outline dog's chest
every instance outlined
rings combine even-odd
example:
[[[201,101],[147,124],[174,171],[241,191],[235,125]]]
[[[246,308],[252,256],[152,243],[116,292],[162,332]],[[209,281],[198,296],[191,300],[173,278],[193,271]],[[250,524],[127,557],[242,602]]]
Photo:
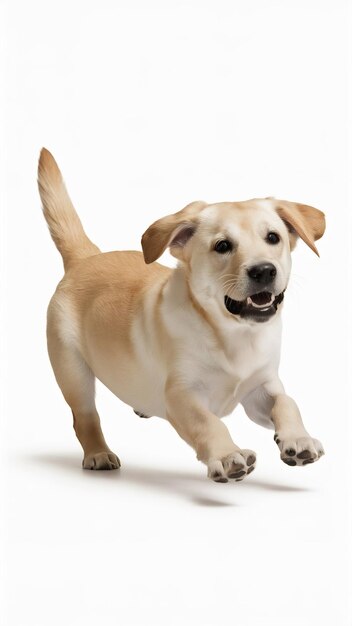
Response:
[[[198,350],[197,359],[190,363],[188,374],[195,382],[201,392],[203,398],[207,400],[208,408],[217,415],[222,416],[230,414],[244,396],[264,382],[270,369],[275,366],[276,356],[275,347],[265,332],[262,336],[254,336],[249,333],[244,333],[227,344],[226,350],[220,350],[205,343],[202,348]]]

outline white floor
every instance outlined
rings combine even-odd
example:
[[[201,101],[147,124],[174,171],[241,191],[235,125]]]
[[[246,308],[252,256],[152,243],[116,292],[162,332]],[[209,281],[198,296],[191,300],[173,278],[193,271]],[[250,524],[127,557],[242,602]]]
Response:
[[[142,420],[104,390],[99,388],[98,401],[109,446],[121,456],[121,471],[96,472],[80,470],[81,452],[71,429],[70,413],[52,382],[46,394],[57,400],[39,430],[23,421],[20,435],[14,424],[9,430],[9,447],[3,477],[6,481],[5,626],[90,626],[105,623],[127,626],[184,625],[216,626],[222,622],[245,626],[307,626],[326,624],[349,626],[348,591],[348,518],[345,475],[347,459],[341,450],[338,436],[325,425],[315,435],[325,439],[327,454],[317,465],[293,469],[281,463],[271,433],[251,423],[240,411],[226,421],[238,443],[258,451],[257,470],[244,483],[216,484],[206,480],[205,469],[167,423],[156,418]]]
[[[4,258],[0,295],[7,308],[0,328],[8,345],[1,347],[6,401],[0,413],[0,499],[2,531],[0,625],[14,626],[352,626],[352,610],[348,604],[351,554],[350,472],[351,468],[350,381],[346,373],[351,321],[350,161],[349,144],[350,23],[346,0],[265,1],[128,1],[6,0],[1,3],[0,35],[4,75],[1,100],[0,201],[5,207],[0,252]],[[81,470],[81,451],[73,432],[70,413],[56,385],[46,353],[45,318],[46,306],[62,273],[62,265],[42,218],[36,184],[36,162],[43,144],[55,153],[88,235],[103,249],[140,249],[141,234],[155,220],[200,197],[212,202],[273,195],[313,205],[327,213],[327,233],[319,243],[320,260],[302,243],[298,244],[286,300],[281,373],[288,393],[297,400],[309,432],[323,442],[327,455],[316,464],[292,469],[281,462],[271,433],[253,424],[239,411],[226,420],[237,444],[258,453],[257,470],[242,483],[219,485],[207,480],[205,469],[167,423],[157,419],[142,420],[100,386],[97,402],[107,442],[122,460],[121,472],[95,472]]]

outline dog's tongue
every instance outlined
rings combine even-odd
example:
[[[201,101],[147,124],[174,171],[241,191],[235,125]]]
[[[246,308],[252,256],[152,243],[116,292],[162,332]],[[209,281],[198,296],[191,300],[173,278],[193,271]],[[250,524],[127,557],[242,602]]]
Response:
[[[259,306],[261,306],[270,303],[272,299],[272,294],[269,292],[264,291],[250,296],[250,300],[255,304]]]

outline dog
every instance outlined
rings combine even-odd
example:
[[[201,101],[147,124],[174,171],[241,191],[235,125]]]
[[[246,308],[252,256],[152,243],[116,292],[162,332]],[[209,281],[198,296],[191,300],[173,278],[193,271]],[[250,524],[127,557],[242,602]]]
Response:
[[[274,438],[283,462],[290,466],[303,466],[317,461],[324,453],[322,444],[307,433],[295,401],[286,394],[278,375],[281,329],[281,311],[291,269],[291,253],[299,237],[318,255],[315,243],[325,232],[325,217],[321,211],[307,205],[270,198],[210,204],[197,200],[176,213],[157,220],[144,233],[141,241],[142,251],[118,251],[103,253],[86,235],[68,194],[59,169],[51,153],[43,147],[39,158],[38,181],[43,210],[52,237],[63,259],[65,274],[49,304],[47,319],[48,353],[57,382],[72,412],[75,432],[84,450],[83,469],[110,470],[120,468],[120,460],[105,442],[95,404],[95,377],[141,417],[157,416],[167,419],[177,432],[195,451],[198,459],[207,466],[208,477],[216,482],[241,481],[255,469],[256,452],[236,446],[221,418],[230,414],[241,403],[248,417],[259,425],[275,430]],[[178,261],[176,268],[166,267],[156,262],[167,248]]]

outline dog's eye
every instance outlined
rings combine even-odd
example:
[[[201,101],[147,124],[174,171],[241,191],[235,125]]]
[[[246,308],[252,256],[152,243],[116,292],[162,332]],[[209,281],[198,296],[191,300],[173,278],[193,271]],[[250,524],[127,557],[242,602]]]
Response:
[[[273,232],[269,232],[266,238],[266,241],[270,244],[274,245],[278,243],[279,243],[280,239],[279,235],[277,233]]]
[[[232,243],[228,240],[221,240],[215,243],[214,250],[220,254],[223,254],[229,252],[233,249],[233,247]]]

